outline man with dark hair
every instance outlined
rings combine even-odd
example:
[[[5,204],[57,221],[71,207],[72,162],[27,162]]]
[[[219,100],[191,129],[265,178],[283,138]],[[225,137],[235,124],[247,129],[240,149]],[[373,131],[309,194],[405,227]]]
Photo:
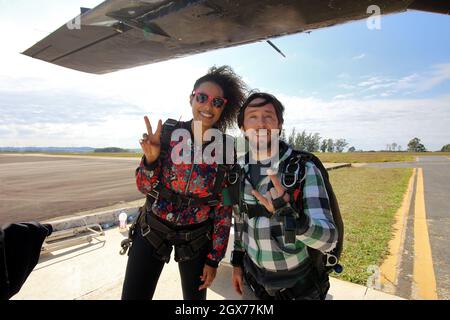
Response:
[[[310,154],[294,150],[284,142],[279,140],[278,135],[282,128],[284,107],[278,99],[271,94],[258,92],[250,95],[241,107],[238,117],[238,124],[248,142],[249,151],[238,160],[240,179],[236,179],[234,197],[234,202],[239,204],[234,208],[235,228],[234,236],[235,240],[232,255],[233,272],[232,281],[234,288],[245,299],[324,299],[329,288],[328,269],[315,263],[330,254],[338,243],[340,228],[336,227],[329,201],[335,198],[328,181],[328,176],[323,177],[323,166],[317,158]]]

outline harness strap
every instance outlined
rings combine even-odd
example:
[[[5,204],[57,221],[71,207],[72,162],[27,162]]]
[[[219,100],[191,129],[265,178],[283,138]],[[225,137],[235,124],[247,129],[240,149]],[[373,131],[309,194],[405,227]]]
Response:
[[[254,293],[256,297],[262,300],[273,300],[274,298],[275,297],[269,295],[263,286],[259,284],[252,274],[244,270],[244,276],[249,286]]]
[[[209,223],[196,229],[188,231],[176,231],[172,229],[160,221],[152,214],[148,214],[147,221],[148,219],[148,226],[152,229],[158,231],[163,234],[165,240],[173,241],[177,240],[188,241],[192,241],[205,234],[209,233],[211,228],[211,224]]]
[[[212,187],[212,192],[211,192],[213,197],[217,197],[218,194],[221,193],[222,189],[222,185],[224,180],[227,173],[227,168],[226,166],[222,164],[218,164],[217,167],[217,171],[213,188]]]
[[[290,205],[297,211],[302,213],[303,209],[302,192],[306,175],[306,162],[310,159],[292,150],[291,156],[289,160],[283,163],[281,183],[286,190],[291,200]],[[284,215],[283,217],[285,229],[285,243],[295,243],[296,235],[296,219],[291,215]]]
[[[170,261],[170,255],[172,250],[172,246],[175,245],[175,260],[178,262],[192,259],[202,247],[211,241],[211,224],[209,223],[196,229],[187,231],[176,231],[157,219],[157,217],[152,214],[142,214],[137,222],[141,229],[142,236],[147,239],[156,250],[156,257],[161,260],[167,263]],[[184,241],[187,243],[177,244],[175,241]]]
[[[147,193],[145,206],[150,213],[152,206],[154,202],[160,199],[164,199],[169,202],[174,204],[177,208],[190,207],[197,207],[203,205],[211,206],[212,207],[216,206],[220,202],[217,198],[217,194],[212,194],[208,196],[204,197],[196,197],[188,196],[177,193],[170,189],[163,186],[158,182],[148,194]],[[219,177],[216,177],[216,181],[217,181]],[[223,182],[223,175],[221,179]]]
[[[128,238],[123,240],[121,244],[122,249],[119,254],[124,255],[131,246],[134,232],[136,225],[140,225],[144,235],[150,235],[150,227],[147,223],[145,218],[146,216],[145,212],[152,212],[152,206],[160,197],[174,204],[178,207],[186,207],[204,205],[215,206],[219,203],[218,196],[222,189],[222,184],[227,173],[227,166],[219,164],[217,168],[217,173],[211,195],[204,197],[192,197],[179,194],[167,188],[160,183],[162,172],[161,171],[157,181],[153,184],[152,189],[146,196],[146,201],[144,206],[139,209],[140,213],[130,228]],[[170,235],[167,240],[183,240],[190,241],[198,237],[199,235],[206,234],[210,237],[207,228],[186,232],[180,232],[174,233],[173,230],[162,230],[168,227],[156,220],[152,218],[153,225],[151,226],[164,234]],[[160,158],[166,158],[170,144],[172,132],[179,126],[179,122],[173,119],[168,119],[162,126]],[[151,240],[156,243],[156,238]]]
[[[243,202],[242,205],[242,212],[248,215],[249,219],[256,217],[265,217],[269,218],[273,215],[262,205],[258,204],[253,205]]]
[[[151,191],[147,194],[146,205],[148,211],[151,211],[151,207],[156,200],[162,198],[174,204],[178,207],[189,207],[193,206],[195,207],[203,205],[215,206],[219,203],[218,196],[222,190],[222,185],[226,175],[227,175],[227,166],[218,163],[217,167],[217,171],[214,184],[211,191],[211,195],[204,197],[196,197],[184,195],[177,193],[160,183],[162,171],[161,172]],[[166,153],[170,146],[171,135],[174,130],[179,126],[179,122],[173,119],[168,119],[163,125],[161,137],[161,153],[160,158],[164,159],[167,155]],[[224,139],[227,135],[223,135]]]
[[[167,155],[167,151],[170,145],[172,133],[179,125],[179,121],[170,118],[166,120],[162,126],[161,134],[160,139],[161,148],[160,149],[160,158],[166,158]]]
[[[120,255],[125,255],[132,244],[132,240],[135,232],[136,226],[142,214],[145,214],[142,212],[145,212],[145,207],[140,207],[139,209],[139,213],[138,215],[131,225],[129,229],[128,236],[127,238],[122,240],[121,243],[121,248]]]
[[[259,284],[252,274],[244,270],[244,276],[247,282],[254,293],[256,297],[262,300],[294,300],[309,299],[309,294],[313,293],[309,290],[317,290],[320,300],[325,300],[329,287],[328,278],[320,281],[312,275],[308,276],[310,280],[297,282],[293,287],[289,288],[284,288],[279,290],[275,292],[273,296],[269,295],[269,294],[263,286]]]
[[[191,259],[195,257],[200,250],[202,248],[209,242],[211,242],[211,236],[209,232],[208,232],[187,243],[188,244],[175,245],[175,260],[179,262],[180,261],[186,261]]]

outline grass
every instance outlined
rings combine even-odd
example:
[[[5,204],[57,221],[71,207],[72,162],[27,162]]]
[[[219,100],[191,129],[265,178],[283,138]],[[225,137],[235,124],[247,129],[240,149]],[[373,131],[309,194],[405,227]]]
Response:
[[[373,265],[380,266],[384,258],[388,253],[388,243],[392,236],[395,213],[401,205],[412,172],[412,168],[397,168],[393,169],[379,168],[347,168],[330,171],[330,179],[338,199],[345,227],[344,242],[344,249],[341,259],[341,263],[344,267],[344,271],[341,275],[332,274],[338,278],[358,284],[365,285],[368,278],[372,273],[367,272],[368,266]]]
[[[450,156],[450,152],[426,152],[422,153],[406,152],[361,152],[349,153],[315,153],[315,155],[319,157],[322,162],[341,163],[362,163],[385,162],[414,162],[417,155],[418,156]]]

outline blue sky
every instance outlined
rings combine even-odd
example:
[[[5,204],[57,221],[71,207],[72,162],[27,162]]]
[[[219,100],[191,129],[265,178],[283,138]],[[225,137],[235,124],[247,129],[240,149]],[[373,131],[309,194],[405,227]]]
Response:
[[[381,30],[368,30],[366,20],[300,34],[271,39],[287,55],[285,59],[264,42],[224,49],[99,76],[86,74],[56,66],[18,54],[78,14],[79,7],[93,7],[103,1],[0,0],[0,35],[4,44],[0,54],[0,146],[115,146],[129,148],[139,148],[138,140],[145,128],[143,116],[148,115],[154,124],[158,118],[175,118],[190,119],[188,96],[194,81],[205,73],[210,66],[228,64],[252,87],[271,92],[277,95],[286,106],[286,130],[317,132],[324,138],[343,138],[358,149],[377,150],[385,148],[386,144],[395,142],[404,148],[410,139],[418,136],[429,150],[437,150],[450,141],[450,43],[450,16],[413,12],[381,17]]]

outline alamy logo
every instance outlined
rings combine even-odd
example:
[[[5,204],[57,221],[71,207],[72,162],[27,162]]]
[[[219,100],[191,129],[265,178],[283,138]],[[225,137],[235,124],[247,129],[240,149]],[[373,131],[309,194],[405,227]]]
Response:
[[[367,28],[370,30],[381,30],[381,8],[377,5],[372,5],[367,8],[367,14],[373,14],[366,20]]]
[[[367,287],[373,289],[380,290],[382,289],[381,282],[381,274],[380,269],[378,266],[374,265],[369,265],[367,269],[367,272],[372,274],[368,278],[366,284]]]
[[[72,20],[68,22],[67,23],[66,25],[69,30],[80,30],[81,28],[81,17],[80,15],[78,16]]]
[[[276,172],[277,168],[273,164],[278,163],[279,157],[278,146],[279,148],[279,130],[268,130],[264,129],[256,130],[247,130],[243,136],[235,138],[227,135],[224,137],[223,133],[219,130],[214,128],[209,129],[203,132],[203,145],[196,141],[191,137],[191,133],[187,129],[179,128],[172,132],[170,141],[175,143],[171,151],[171,159],[174,164],[214,164],[234,164],[236,158],[248,152],[259,155],[257,158],[269,159],[266,162],[270,162],[272,170]],[[202,127],[200,121],[194,121],[193,132],[197,137],[202,135]],[[257,163],[256,157],[249,157],[249,163]]]

